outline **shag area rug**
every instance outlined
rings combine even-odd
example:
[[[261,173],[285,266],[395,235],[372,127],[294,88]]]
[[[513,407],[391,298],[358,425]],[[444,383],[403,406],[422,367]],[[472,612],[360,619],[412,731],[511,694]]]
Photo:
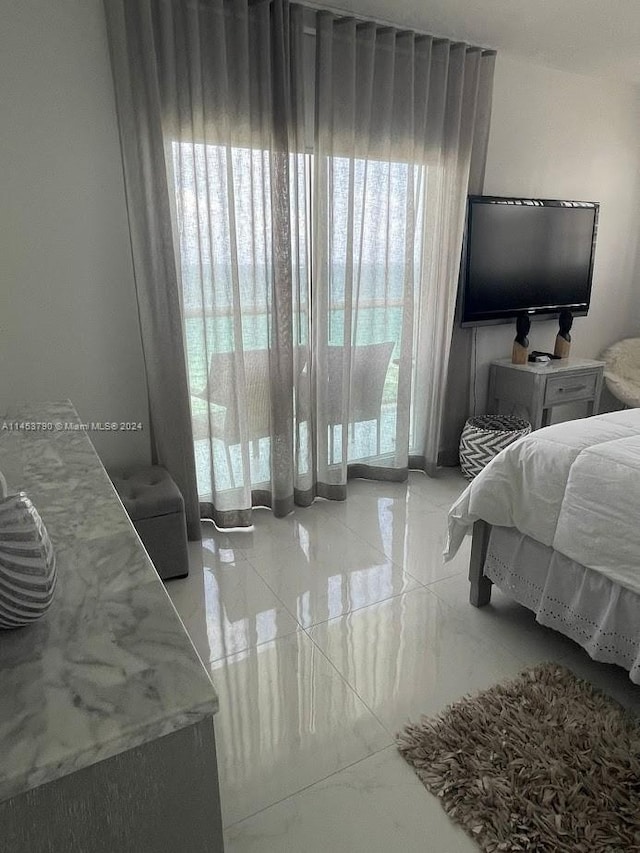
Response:
[[[430,792],[439,797],[446,812],[470,834],[484,851],[535,851],[539,853],[627,853],[640,850],[640,720],[597,689],[557,664],[544,664],[525,671],[517,678],[455,703],[437,717],[408,725],[397,737],[398,748]]]

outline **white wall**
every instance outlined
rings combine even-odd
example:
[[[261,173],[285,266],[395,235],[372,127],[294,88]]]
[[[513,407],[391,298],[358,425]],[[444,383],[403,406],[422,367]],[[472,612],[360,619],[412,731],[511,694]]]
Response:
[[[120,464],[132,460],[146,461],[149,453],[147,402],[135,298],[115,108],[101,1],[95,0],[15,0],[3,4],[0,45],[0,414],[12,401],[72,398],[83,420],[104,421],[143,421],[144,433],[91,434],[105,464]]]
[[[572,355],[596,358],[607,345],[626,336],[640,334],[640,267],[637,263],[640,225],[640,89],[547,68],[498,54],[496,69],[491,130],[484,194],[575,199],[601,202],[591,308],[586,318],[576,318],[572,334]],[[489,361],[510,355],[515,329],[511,325],[478,328],[476,343],[477,370],[476,393],[479,412],[484,410]],[[529,338],[532,349],[552,351],[557,329],[556,321],[533,322]]]

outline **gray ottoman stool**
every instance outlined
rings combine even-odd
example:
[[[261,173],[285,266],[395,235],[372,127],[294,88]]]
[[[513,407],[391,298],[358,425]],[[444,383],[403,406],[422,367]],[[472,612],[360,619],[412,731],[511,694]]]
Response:
[[[111,480],[159,575],[163,580],[188,576],[188,549],[183,497],[168,472],[161,466],[136,465],[117,472],[110,472]]]

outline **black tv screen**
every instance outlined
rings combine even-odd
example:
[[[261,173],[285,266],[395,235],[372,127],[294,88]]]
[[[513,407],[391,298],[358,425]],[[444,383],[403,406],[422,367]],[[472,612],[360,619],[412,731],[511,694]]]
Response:
[[[508,320],[522,313],[533,315],[554,314],[567,307],[576,315],[585,315],[589,307],[599,204],[592,202],[503,198],[487,196],[471,196],[469,200],[466,239],[466,261],[464,268],[462,325]]]

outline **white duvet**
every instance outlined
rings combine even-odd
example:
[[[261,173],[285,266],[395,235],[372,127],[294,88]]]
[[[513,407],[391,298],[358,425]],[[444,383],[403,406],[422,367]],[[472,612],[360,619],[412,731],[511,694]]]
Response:
[[[640,408],[563,423],[535,431],[506,448],[475,478],[449,511],[449,536],[444,559],[453,558],[471,524],[480,519],[495,525],[512,527],[640,594]]]

